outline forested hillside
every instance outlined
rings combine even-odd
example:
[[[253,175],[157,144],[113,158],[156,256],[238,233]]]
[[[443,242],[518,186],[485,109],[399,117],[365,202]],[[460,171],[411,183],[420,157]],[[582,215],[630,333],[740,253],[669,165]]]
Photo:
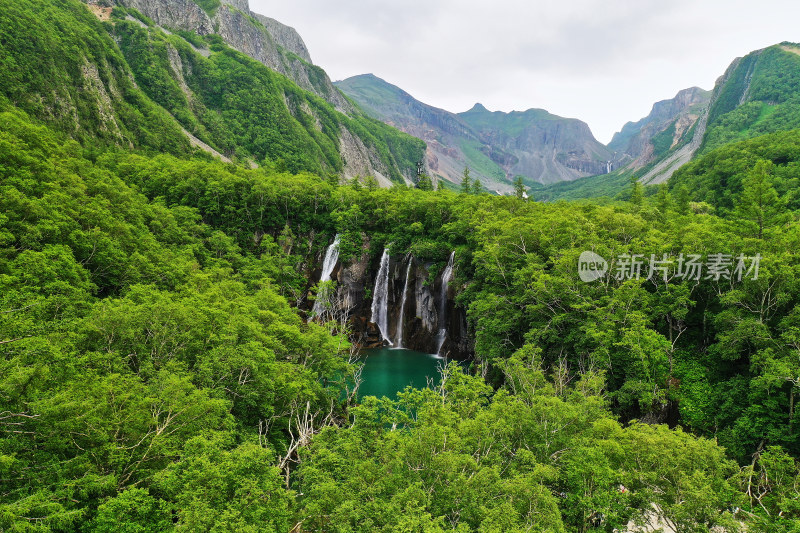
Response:
[[[666,195],[653,203],[603,207],[529,203],[518,199],[413,190],[339,187],[314,176],[275,174],[216,163],[110,152],[90,161],[79,147],[9,108],[3,114],[2,413],[3,528],[17,530],[104,530],[124,524],[162,530],[180,526],[195,530],[288,529],[298,523],[307,530],[393,530],[399,522],[413,528],[573,531],[649,518],[650,501],[677,527],[694,529],[746,520],[751,531],[792,527],[795,514],[798,442],[793,420],[797,365],[793,336],[798,292],[794,283],[796,232],[787,219],[753,239],[753,225],[700,213]],[[315,253],[337,231],[357,250],[367,236],[375,259],[385,243],[441,264],[456,249],[458,281],[475,340],[474,378],[452,367],[440,389],[409,392],[396,401],[369,399],[354,405],[348,343],[313,323],[304,323],[288,303],[302,289]],[[589,285],[575,278],[577,253],[592,248],[608,258],[624,252],[763,254],[759,280],[686,282],[631,280]],[[634,423],[633,419],[679,423],[688,432]],[[730,515],[736,505],[753,514]]]
[[[717,96],[709,107],[708,126],[703,145],[703,151],[708,151],[728,143],[761,135],[800,127],[800,45],[786,42],[754,52],[735,61],[724,75],[717,91]]]
[[[636,123],[628,123],[608,147],[614,150],[623,149],[630,141],[629,137],[640,127],[644,127],[644,133],[626,148],[625,158],[635,157],[633,162],[608,175],[583,178],[571,183],[557,183],[541,189],[540,197],[547,200],[609,197],[624,198],[627,193],[627,183],[632,177],[646,184],[657,185],[665,182],[685,164],[718,148],[756,137],[800,128],[800,45],[784,42],[735,59],[718,80],[710,96],[690,90],[681,92],[674,100],[657,103],[651,115]],[[659,115],[668,115],[669,120],[659,122]]]
[[[348,128],[365,120],[346,116],[211,35],[186,41],[116,12],[115,21],[101,22],[78,1],[23,0],[3,3],[0,12],[0,451],[0,531],[40,532],[471,531],[491,532],[702,531],[795,532],[800,526],[800,433],[796,416],[800,384],[800,233],[798,223],[798,131],[781,132],[710,150],[650,195],[637,181],[625,184],[624,198],[605,204],[527,201],[520,183],[514,196],[497,197],[468,186],[461,192],[434,190],[429,179],[382,189],[374,178],[342,180],[323,150],[336,142],[290,114],[268,107],[273,88]],[[429,288],[448,270],[456,307],[466,316],[469,358],[460,364],[442,362],[441,379],[390,398],[358,395],[361,361],[354,327],[375,317],[339,315],[323,323],[311,305],[341,278],[320,282],[320,262],[331,241],[338,242],[341,266],[359,264],[370,287],[390,254],[426,265]],[[190,149],[183,127],[222,151],[234,139],[230,163]],[[587,250],[607,260],[608,275],[586,283],[579,266]],[[389,153],[406,148],[409,137],[382,125]],[[259,145],[269,119],[297,129]],[[172,74],[177,52],[189,96]],[[86,64],[101,66],[86,79]],[[243,118],[266,108],[264,118]]]
[[[424,143],[359,113],[348,116],[334,109],[330,104],[253,59],[230,48],[218,35],[199,36],[192,33],[170,34],[136,11],[115,6],[110,22],[100,22],[80,1],[25,0],[9,3],[0,15],[0,23],[8,35],[2,45],[2,67],[6,75],[1,91],[13,104],[85,144],[136,149],[149,153],[187,154],[197,139],[228,158],[291,170],[350,176],[371,172],[386,177],[385,185],[413,175],[424,151]]]

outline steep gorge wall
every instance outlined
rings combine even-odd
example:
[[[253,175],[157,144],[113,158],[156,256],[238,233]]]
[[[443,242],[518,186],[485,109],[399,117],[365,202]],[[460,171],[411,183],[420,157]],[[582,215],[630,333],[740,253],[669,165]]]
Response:
[[[439,342],[438,335],[440,329],[447,329],[447,336],[438,354],[449,358],[468,359],[473,353],[473,343],[469,337],[465,310],[454,302],[459,289],[452,279],[447,288],[445,314],[440,317],[439,304],[442,294],[442,271],[431,280],[432,263],[420,263],[412,256],[390,256],[388,290],[388,336],[394,345],[398,345],[398,327],[407,271],[409,276],[406,298],[402,320],[403,337],[402,347],[426,353],[436,353]],[[331,278],[337,282],[337,291],[334,312],[338,317],[347,316],[355,341],[363,347],[377,347],[383,344],[379,330],[372,320],[371,305],[379,263],[379,259],[371,260],[367,245],[361,257],[345,264],[337,264]],[[315,284],[319,276],[319,269],[312,274],[311,285]],[[412,261],[411,271],[408,271],[408,261]]]

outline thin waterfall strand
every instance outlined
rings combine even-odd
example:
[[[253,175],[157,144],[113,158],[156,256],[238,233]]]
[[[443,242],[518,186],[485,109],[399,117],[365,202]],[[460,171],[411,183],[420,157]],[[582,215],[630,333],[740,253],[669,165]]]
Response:
[[[453,273],[454,257],[454,252],[452,252],[447,265],[443,273],[440,293],[439,310],[439,314],[438,318],[440,327],[438,335],[438,345],[436,355],[440,355],[441,350],[447,336],[446,316],[447,306],[447,299],[448,285]]]
[[[409,257],[404,286],[401,301],[401,305],[397,324],[396,345],[399,349],[403,347],[403,334],[404,316],[404,312],[411,269],[413,261],[413,257]]]
[[[339,257],[340,235],[336,234],[333,243],[327,248],[323,263],[321,276],[318,284],[321,284],[331,280],[331,276]],[[318,297],[321,296],[319,289],[317,293],[318,299],[314,302],[313,311],[315,315],[319,316],[325,309],[323,304],[323,300]]]
[[[378,326],[382,339],[391,345],[392,344],[388,337],[388,304],[389,256],[388,251],[384,249],[373,292],[372,307],[372,321]]]

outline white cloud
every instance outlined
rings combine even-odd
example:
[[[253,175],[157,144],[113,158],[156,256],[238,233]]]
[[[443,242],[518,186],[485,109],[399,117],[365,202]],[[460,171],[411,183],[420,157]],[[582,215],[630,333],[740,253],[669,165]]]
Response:
[[[454,111],[463,111],[479,101],[492,110],[521,110],[535,107],[586,121],[601,142],[606,142],[625,122],[646,116],[655,101],[671,97],[680,90],[694,85],[709,89],[735,57],[781,41],[800,41],[800,4],[793,1],[765,0],[758,3],[742,0],[496,0],[492,1],[456,0],[391,2],[383,0],[291,0],[251,0],[251,9],[295,27],[306,41],[314,61],[325,69],[334,80],[371,72],[400,87],[426,103]]]

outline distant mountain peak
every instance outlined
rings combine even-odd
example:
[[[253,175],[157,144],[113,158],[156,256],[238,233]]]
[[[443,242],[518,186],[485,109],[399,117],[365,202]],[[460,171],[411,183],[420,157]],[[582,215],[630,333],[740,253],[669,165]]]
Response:
[[[466,112],[468,113],[483,112],[487,112],[486,113],[490,112],[487,108],[480,103],[476,103],[471,109]]]
[[[512,181],[515,176],[524,176],[530,181],[545,183],[568,180],[609,171],[608,161],[614,156],[606,148],[595,140],[586,124],[574,119],[567,119],[553,115],[542,109],[508,112],[488,110],[483,104],[477,103],[468,111],[456,114],[422,103],[401,89],[372,75],[359,75],[335,84],[370,115],[425,141],[428,146],[426,168],[431,176],[460,185],[464,168],[470,168],[472,175],[492,190],[507,193],[512,192]]]

